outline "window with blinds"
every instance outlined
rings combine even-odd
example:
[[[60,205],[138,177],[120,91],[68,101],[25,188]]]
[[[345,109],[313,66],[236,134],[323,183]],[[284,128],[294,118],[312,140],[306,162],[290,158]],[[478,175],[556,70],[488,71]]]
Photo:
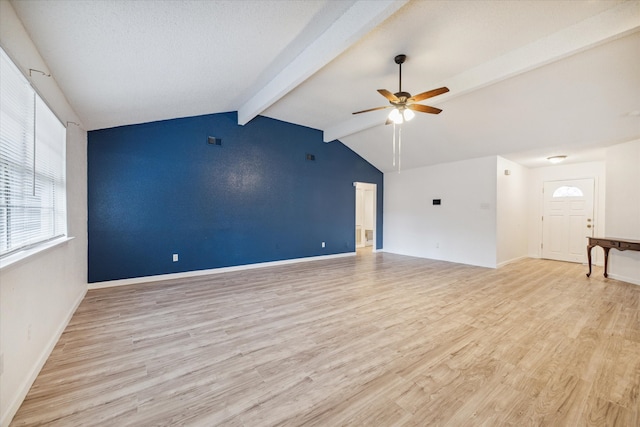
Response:
[[[0,49],[1,64],[0,75],[0,252],[0,258],[37,245],[66,235],[66,206],[65,151],[66,129],[35,91],[4,51]]]

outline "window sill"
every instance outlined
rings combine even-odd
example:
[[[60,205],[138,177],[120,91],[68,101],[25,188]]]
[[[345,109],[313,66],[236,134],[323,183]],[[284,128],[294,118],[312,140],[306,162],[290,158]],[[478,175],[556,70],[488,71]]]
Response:
[[[66,237],[66,236],[42,244],[16,253],[4,258],[0,259],[0,271],[16,265],[37,254],[44,252],[68,242],[69,241],[74,239],[74,237]]]

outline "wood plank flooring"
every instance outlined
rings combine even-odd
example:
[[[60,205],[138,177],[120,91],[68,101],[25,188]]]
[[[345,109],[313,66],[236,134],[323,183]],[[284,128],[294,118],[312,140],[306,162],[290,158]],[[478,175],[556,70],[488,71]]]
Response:
[[[550,426],[640,426],[640,286],[603,278],[601,267],[588,279],[584,265],[528,259],[495,270],[383,253],[324,260],[181,280],[89,291],[31,389],[11,425],[88,426],[163,426],[167,425],[224,426],[332,426],[349,425],[396,426],[479,425]]]

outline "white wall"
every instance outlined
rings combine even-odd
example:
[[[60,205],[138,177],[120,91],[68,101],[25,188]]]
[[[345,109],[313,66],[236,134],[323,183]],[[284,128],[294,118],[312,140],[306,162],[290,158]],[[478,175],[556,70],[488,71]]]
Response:
[[[7,426],[11,420],[87,289],[87,195],[86,150],[87,132],[72,124],[67,130],[68,231],[73,240],[0,270],[0,353],[4,359],[3,373],[0,377],[0,425]],[[0,44],[27,77],[29,68],[48,71],[47,67],[31,41],[8,1],[0,0]],[[36,74],[31,78],[32,84],[65,125],[67,121],[80,122],[53,79]]]
[[[512,261],[527,257],[527,199],[528,169],[514,162],[498,156],[497,161],[497,196],[496,223],[497,227],[496,234],[497,245],[496,252],[498,266],[504,265]],[[510,175],[504,174],[507,169]]]
[[[612,237],[640,240],[640,140],[622,144],[608,148],[606,152],[606,235]],[[609,253],[609,277],[640,285],[640,252],[620,251],[612,249]]]
[[[494,268],[496,263],[496,157],[481,158],[432,166],[384,174],[384,250],[388,252]],[[441,199],[443,203],[439,206],[432,205],[432,199]]]
[[[594,236],[604,236],[605,224],[605,162],[601,161],[570,164],[562,164],[529,170],[528,197],[528,257],[541,258],[543,199],[542,189],[544,181],[551,181],[590,178],[594,178],[595,183],[594,204]],[[600,251],[594,250],[595,263],[602,264]]]

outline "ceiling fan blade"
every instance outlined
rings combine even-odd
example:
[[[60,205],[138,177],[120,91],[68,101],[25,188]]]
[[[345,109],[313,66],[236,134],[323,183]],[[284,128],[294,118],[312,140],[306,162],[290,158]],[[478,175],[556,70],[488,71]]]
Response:
[[[358,114],[373,111],[390,108],[392,108],[392,106],[385,106],[383,107],[378,107],[369,109],[356,112],[351,113],[353,114]]]
[[[422,100],[426,99],[445,93],[449,91],[450,90],[446,87],[440,87],[442,88],[435,89],[415,95],[408,99],[407,102],[418,102]]]
[[[418,104],[410,104],[406,107],[412,110],[425,113],[438,114],[443,111],[441,109],[429,106]]]
[[[389,91],[385,89],[378,89],[378,92],[390,101],[394,102],[398,102],[401,100],[394,95],[394,94]]]

